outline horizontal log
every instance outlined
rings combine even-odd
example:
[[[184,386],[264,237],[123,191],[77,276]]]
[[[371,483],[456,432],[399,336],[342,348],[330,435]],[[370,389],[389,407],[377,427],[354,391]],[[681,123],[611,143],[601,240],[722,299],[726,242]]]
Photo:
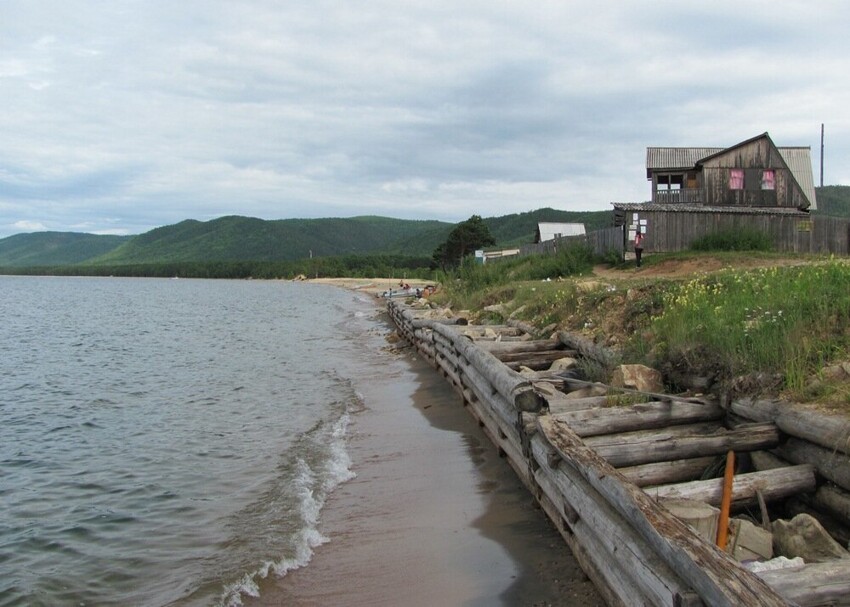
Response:
[[[610,400],[608,396],[593,396],[581,398],[569,398],[567,394],[553,398],[547,398],[548,407],[550,414],[559,414],[569,412],[579,411],[608,406]]]
[[[437,326],[433,330],[452,341],[456,350],[483,375],[493,386],[497,390],[519,409],[529,411],[536,411],[542,408],[544,402],[532,390],[530,382],[517,373],[509,369],[491,354],[482,350],[466,339],[462,337],[451,327]]]
[[[842,521],[846,525],[850,525],[850,493],[844,491],[837,487],[829,485],[822,485],[815,493],[812,499],[812,505],[819,510],[823,510]]]
[[[469,325],[458,329],[460,333],[468,337],[475,339],[487,339],[487,334],[499,336],[521,337],[527,333],[519,328],[508,325]]]
[[[700,479],[706,470],[715,464],[718,460],[717,456],[701,457],[618,468],[619,472],[628,480],[639,487],[682,482]]]
[[[821,563],[810,563],[800,567],[761,572],[757,574],[790,603],[804,607],[839,606],[850,606],[850,559],[842,559]]]
[[[688,588],[623,516],[577,472],[566,466],[551,468],[547,460],[550,446],[544,439],[535,437],[532,441],[533,458],[540,464],[535,474],[537,482],[552,502],[558,505],[568,527],[588,548],[606,584],[614,585],[623,604],[673,605],[675,596],[686,592]]]
[[[572,351],[562,350],[551,350],[547,351],[536,351],[532,352],[518,351],[513,352],[491,351],[496,358],[505,363],[515,363],[519,366],[527,366],[532,369],[534,365],[546,363],[544,367],[548,369],[552,362],[565,358],[571,358],[576,354]]]
[[[749,427],[732,430],[721,429],[710,432],[710,426],[705,426],[705,433],[696,426],[673,427],[662,430],[629,433],[586,438],[587,445],[593,449],[613,466],[618,467],[631,466],[655,462],[676,460],[725,453],[729,450],[742,451],[771,448],[777,445],[779,440],[778,431],[773,424],[753,424]],[[694,435],[688,435],[689,428],[694,430]]]
[[[547,356],[540,352],[539,354],[526,356],[520,360],[514,361],[508,361],[504,362],[505,366],[515,371],[519,371],[524,368],[538,372],[543,371],[547,371],[551,368],[552,362],[564,356]]]
[[[846,416],[815,411],[804,405],[795,405],[784,401],[741,399],[732,402],[730,408],[734,413],[756,421],[772,421],[786,434],[809,441],[830,450],[836,450],[846,455],[850,455],[850,421]]]
[[[669,567],[691,588],[695,590],[706,604],[715,607],[735,607],[743,605],[786,606],[785,601],[760,579],[743,569],[728,555],[703,540],[684,523],[662,508],[644,492],[630,483],[616,470],[563,424],[559,424],[548,416],[539,416],[538,421],[538,433],[532,440],[546,439],[562,458],[561,466],[568,466],[581,477],[625,518],[631,527],[636,530]]]
[[[756,492],[760,491],[767,502],[775,502],[800,493],[814,492],[816,486],[815,469],[810,465],[800,465],[766,471],[735,475],[732,490],[732,504],[737,507],[758,505]],[[717,478],[677,484],[645,487],[644,490],[652,497],[658,499],[691,499],[717,506],[721,503],[724,479]]]
[[[568,348],[579,352],[582,356],[598,363],[604,367],[609,369],[614,367],[617,363],[619,358],[618,355],[609,349],[595,344],[591,341],[578,334],[564,331],[557,332],[558,340]]]
[[[564,351],[561,344],[558,340],[547,339],[543,340],[505,341],[482,341],[476,345],[483,349],[492,353],[498,357],[502,354],[521,352],[540,352],[560,350]]]
[[[804,440],[793,438],[789,438],[777,451],[778,455],[796,464],[810,463],[816,467],[820,475],[838,485],[846,491],[850,491],[850,456],[843,453],[827,449]]]
[[[686,402],[663,402],[656,401],[625,406],[616,406],[561,413],[553,416],[558,421],[569,425],[574,432],[581,437],[586,437],[670,426],[705,421],[718,420],[724,417],[725,411],[718,405],[698,404]]]

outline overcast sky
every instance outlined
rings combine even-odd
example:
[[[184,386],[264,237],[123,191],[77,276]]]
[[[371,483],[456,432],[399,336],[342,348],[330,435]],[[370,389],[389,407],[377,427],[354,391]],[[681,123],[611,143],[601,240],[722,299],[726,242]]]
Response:
[[[548,207],[579,211],[611,209],[610,202],[643,202],[651,194],[644,167],[647,146],[729,146],[768,130],[776,145],[811,145],[814,176],[819,179],[821,122],[826,126],[825,185],[850,183],[850,3],[844,0],[675,2],[468,0],[1,0],[0,5],[0,236],[39,230],[134,234],[190,218],[204,221],[230,213],[269,219],[371,215],[459,222],[474,214],[490,217]]]

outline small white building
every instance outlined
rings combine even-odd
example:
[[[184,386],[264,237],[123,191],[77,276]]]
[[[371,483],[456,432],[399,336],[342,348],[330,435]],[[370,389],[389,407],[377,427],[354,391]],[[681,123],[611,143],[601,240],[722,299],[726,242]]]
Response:
[[[535,243],[545,242],[551,240],[563,237],[584,235],[586,232],[584,224],[578,223],[546,223],[542,222],[538,224]]]

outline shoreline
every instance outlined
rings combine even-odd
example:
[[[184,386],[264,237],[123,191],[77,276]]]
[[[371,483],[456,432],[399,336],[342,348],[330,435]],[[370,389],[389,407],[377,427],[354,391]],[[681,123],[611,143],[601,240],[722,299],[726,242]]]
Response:
[[[451,386],[410,349],[392,352],[379,374],[360,385],[365,406],[351,421],[348,449],[356,477],[333,491],[322,514],[321,531],[331,541],[316,548],[311,563],[278,579],[264,580],[259,599],[245,599],[245,606],[380,605],[526,605],[564,607],[571,605],[604,605],[602,599],[578,565],[560,535],[464,407]],[[366,284],[370,280],[321,279],[324,283],[339,286]],[[370,344],[385,345],[382,336]],[[384,290],[385,280],[373,288]]]

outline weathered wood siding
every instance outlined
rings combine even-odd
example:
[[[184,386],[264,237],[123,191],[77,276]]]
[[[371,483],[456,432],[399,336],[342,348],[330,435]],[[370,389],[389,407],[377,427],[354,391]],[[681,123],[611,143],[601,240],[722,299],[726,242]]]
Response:
[[[776,250],[785,252],[806,253],[832,253],[840,255],[850,254],[850,219],[821,216],[810,216],[805,218],[764,213],[758,214],[735,214],[703,212],[682,212],[640,211],[640,217],[648,220],[649,227],[644,239],[644,252],[674,252],[688,249],[692,242],[713,233],[744,229],[752,229],[769,235]]]
[[[804,194],[778,150],[767,137],[762,137],[715,155],[700,163],[703,167],[701,178],[705,204],[713,206],[739,206],[805,208],[809,206]],[[742,169],[744,173],[743,189],[735,190],[730,189],[730,169]],[[775,190],[761,190],[762,174],[765,169],[773,170],[775,177]]]
[[[545,254],[553,254],[567,247],[578,244],[590,247],[596,255],[607,255],[611,250],[622,256],[624,247],[623,232],[621,227],[612,227],[586,233],[582,235],[563,237],[540,243],[523,245],[520,250],[520,255]]]

